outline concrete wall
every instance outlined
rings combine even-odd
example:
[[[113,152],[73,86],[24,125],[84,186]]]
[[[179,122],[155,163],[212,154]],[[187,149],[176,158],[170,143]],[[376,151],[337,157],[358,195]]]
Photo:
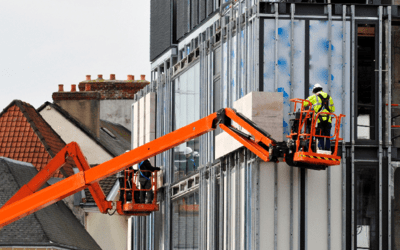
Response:
[[[109,160],[113,158],[113,157],[97,144],[94,141],[78,128],[54,109],[49,106],[39,112],[46,121],[64,141],[67,144],[73,141],[78,143],[83,153],[87,159],[90,164],[99,164]]]
[[[127,249],[127,242],[126,238],[128,230],[128,218],[130,217],[116,215],[110,216],[106,214],[96,213],[87,213],[86,218],[86,229],[89,233],[95,240],[100,246],[104,250],[111,250],[120,249],[122,250]]]
[[[289,249],[291,239],[290,230],[292,227],[293,233],[293,249],[297,249],[299,244],[300,206],[299,194],[300,186],[300,168],[292,168],[283,163],[278,163],[275,168],[274,163],[268,163],[262,162],[260,165],[259,186],[260,200],[259,198],[260,216],[260,249],[274,249],[275,243],[279,249]],[[342,179],[341,166],[331,167],[331,184],[328,185],[327,177],[328,171],[324,171],[306,170],[306,208],[305,212],[306,226],[306,243],[307,249],[328,249],[328,234],[331,238],[331,249],[342,249],[341,241],[342,233]],[[328,187],[331,192],[331,207],[328,206]],[[292,185],[293,187],[293,199],[290,195]],[[330,234],[328,231],[329,226],[328,221],[330,215]],[[294,220],[290,221],[291,212]],[[293,176],[291,179],[291,171],[293,171]]]
[[[100,119],[108,121],[122,125],[130,131],[131,129],[131,105],[132,105],[134,101],[133,99],[129,99],[125,100],[121,99],[122,100],[100,100]]]

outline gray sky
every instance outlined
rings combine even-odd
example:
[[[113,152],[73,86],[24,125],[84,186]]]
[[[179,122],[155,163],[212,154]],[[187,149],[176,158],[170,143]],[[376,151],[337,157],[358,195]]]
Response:
[[[135,79],[139,79],[141,74],[146,74],[146,80],[150,80],[149,46],[150,12],[150,1],[146,0],[41,0],[0,0],[0,112],[15,98],[29,103],[37,108],[46,101],[52,101],[51,95],[58,90],[58,84],[64,84],[64,91],[70,91],[70,85],[85,80],[85,75],[92,74],[92,79],[96,79],[98,74],[103,74],[103,78],[108,79],[110,74],[116,74],[116,79],[124,81],[129,73],[135,75]]]

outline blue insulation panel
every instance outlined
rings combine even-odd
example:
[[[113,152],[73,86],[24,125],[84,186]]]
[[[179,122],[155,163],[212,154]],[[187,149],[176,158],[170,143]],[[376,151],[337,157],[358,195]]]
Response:
[[[334,100],[337,114],[344,113],[348,118],[350,115],[350,98],[346,98],[350,92],[350,43],[346,43],[346,48],[345,53],[349,56],[343,57],[343,37],[345,37],[346,41],[350,41],[350,33],[343,34],[342,21],[333,21],[331,27],[331,48],[329,49],[328,21],[311,20],[309,27],[309,43],[306,44],[305,20],[294,20],[294,33],[293,46],[291,43],[291,20],[278,20],[278,28],[276,29],[276,19],[265,19],[263,27],[264,29],[263,60],[263,83],[264,91],[273,92],[282,92],[284,99],[283,122],[284,133],[282,138],[285,139],[286,135],[290,133],[289,117],[290,107],[290,98],[308,98],[304,96],[305,90],[305,73],[309,75],[309,93],[311,94],[312,87],[315,83],[319,83],[324,87],[324,91],[328,92]],[[309,71],[306,73],[305,62],[305,46],[309,46]],[[349,139],[350,124],[345,120],[343,125],[345,133],[345,138]],[[346,102],[345,109],[342,109],[342,97],[343,87]],[[291,78],[291,61],[293,57],[293,76]],[[350,30],[350,24],[348,21],[346,30]],[[331,81],[331,89],[328,88],[329,78]],[[344,65],[345,78],[343,80],[343,67]],[[329,75],[329,63],[331,63],[331,71]],[[331,60],[329,60],[329,50],[331,51]],[[291,56],[292,50],[291,45],[295,54]]]

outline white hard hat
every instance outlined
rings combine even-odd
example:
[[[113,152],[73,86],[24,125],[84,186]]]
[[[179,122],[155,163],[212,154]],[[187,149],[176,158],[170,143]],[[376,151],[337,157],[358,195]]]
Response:
[[[313,88],[313,93],[315,89],[320,89],[318,88],[322,89],[322,86],[318,83],[316,83]]]
[[[190,147],[186,147],[183,152],[185,155],[188,155],[192,153],[193,151]]]

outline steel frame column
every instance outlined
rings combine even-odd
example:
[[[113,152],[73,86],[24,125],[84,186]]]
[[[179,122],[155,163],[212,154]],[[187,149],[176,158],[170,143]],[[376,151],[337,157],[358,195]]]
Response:
[[[341,131],[343,140],[342,143],[342,162],[341,160],[342,168],[342,249],[346,249],[346,148],[345,146],[347,137],[345,137],[346,133],[342,130]],[[343,14],[342,15],[342,32],[343,36],[342,49],[342,56],[343,54],[342,61],[342,109],[341,114],[345,114],[346,101],[345,96],[346,95],[345,91],[346,63],[347,58],[346,49],[346,39],[347,37],[346,33],[347,29],[346,18],[346,5],[343,5],[342,10]],[[342,124],[345,124],[345,116],[342,119]]]
[[[383,238],[382,231],[383,227],[383,223],[382,218],[383,217],[382,204],[383,200],[382,196],[383,186],[382,188],[383,170],[382,157],[383,151],[382,128],[382,41],[383,37],[382,31],[383,27],[382,23],[383,7],[379,5],[378,9],[379,17],[379,52],[378,57],[379,69],[378,67],[379,73],[378,98],[378,111],[379,145],[379,150],[378,154],[379,158],[379,250],[382,250]]]
[[[328,166],[327,171],[327,250],[331,250],[331,166]],[[332,49],[332,5],[328,3],[328,38],[329,42],[328,53],[328,94],[331,94],[331,86],[332,66],[332,52],[331,47]]]
[[[387,102],[388,100],[387,111],[388,115],[387,122],[387,135],[388,157],[388,193],[389,191],[388,198],[388,250],[392,249],[392,218],[392,199],[394,192],[394,185],[392,176],[393,176],[391,164],[391,149],[392,145],[391,140],[391,122],[392,118],[391,109],[391,102],[392,102],[391,98],[392,92],[391,93],[392,84],[392,80],[391,76],[392,72],[391,65],[392,61],[391,60],[391,49],[392,45],[391,43],[392,29],[391,25],[392,21],[391,11],[391,6],[388,6],[387,9],[388,16],[387,25],[387,33],[386,37],[387,41],[387,72],[386,76],[387,82]]]
[[[351,24],[352,28],[351,32],[352,34],[352,39],[351,44],[352,42],[351,63],[352,70],[351,93],[351,111],[350,109],[351,115],[351,194],[352,198],[351,211],[351,249],[354,250],[356,240],[355,237],[355,200],[354,202],[355,194],[355,174],[354,153],[355,137],[354,132],[355,134],[355,128],[354,128],[356,120],[355,119],[355,88],[355,38],[356,40],[355,33],[355,6],[351,4]]]

